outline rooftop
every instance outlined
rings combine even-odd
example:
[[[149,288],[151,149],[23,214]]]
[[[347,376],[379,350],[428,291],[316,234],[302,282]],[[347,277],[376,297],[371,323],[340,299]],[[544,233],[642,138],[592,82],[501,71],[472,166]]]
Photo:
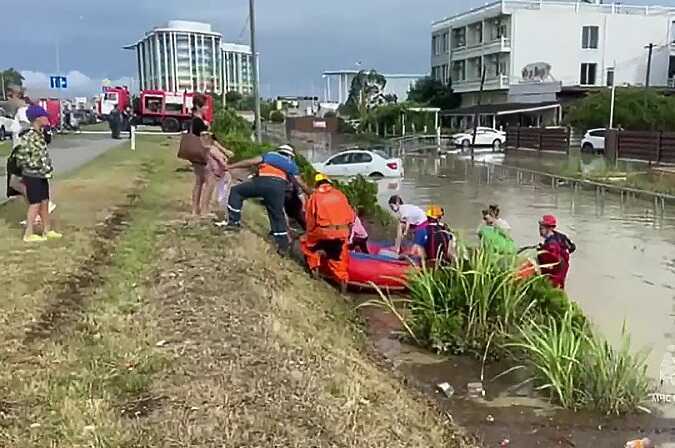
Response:
[[[386,78],[395,79],[417,79],[426,77],[429,74],[387,74],[377,72]],[[351,75],[356,75],[363,70],[347,69],[342,70],[327,70],[322,73],[323,76],[328,76]],[[364,70],[365,72],[369,72],[369,70]]]
[[[560,11],[567,10],[582,13],[621,14],[652,16],[650,15],[675,15],[675,7],[639,5],[627,5],[619,3],[611,3],[599,4],[573,1],[557,0],[500,0],[488,4],[441,19],[432,23],[432,27],[436,28],[446,25],[450,22],[456,21],[467,18],[473,15],[479,15],[491,9],[497,10],[504,14],[508,14],[515,10],[522,9],[534,10],[549,9],[555,9]]]

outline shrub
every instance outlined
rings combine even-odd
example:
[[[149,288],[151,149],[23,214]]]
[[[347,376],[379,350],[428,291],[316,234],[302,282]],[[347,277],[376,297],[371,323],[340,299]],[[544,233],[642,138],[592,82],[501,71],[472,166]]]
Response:
[[[284,115],[281,111],[275,110],[271,112],[270,113],[270,121],[274,123],[283,123],[285,119]]]
[[[389,213],[380,206],[377,201],[378,188],[376,183],[369,181],[362,176],[358,175],[347,183],[338,181],[334,181],[334,185],[342,191],[347,197],[351,205],[357,210],[361,210],[369,218],[374,220],[383,225],[390,223],[391,219]]]

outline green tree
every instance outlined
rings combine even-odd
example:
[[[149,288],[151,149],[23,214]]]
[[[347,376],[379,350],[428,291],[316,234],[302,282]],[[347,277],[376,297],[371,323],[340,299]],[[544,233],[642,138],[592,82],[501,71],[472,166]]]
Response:
[[[12,85],[23,86],[24,77],[18,71],[13,68],[8,68],[10,69],[5,70],[0,73],[3,78],[5,86]]]
[[[285,119],[284,115],[281,111],[275,110],[270,113],[270,121],[274,123],[283,123]]]
[[[369,71],[361,70],[352,81],[348,98],[344,105],[341,106],[340,113],[353,118],[364,118],[367,114],[369,110],[380,105],[392,100],[393,98],[387,98],[383,93],[385,87],[387,82],[385,77],[374,70]]]
[[[426,77],[417,81],[408,94],[408,101],[432,107],[436,107],[445,110],[453,109],[459,107],[460,103],[460,96],[454,93],[451,84],[445,85],[441,82],[428,77]]]
[[[239,109],[239,106],[241,101],[243,97],[242,94],[236,91],[229,91],[231,92],[227,92],[225,99],[226,99],[226,104],[231,107],[235,109]]]
[[[671,131],[675,130],[675,98],[650,89],[638,88],[617,88],[615,94],[614,126],[620,126],[625,129],[636,130],[660,130]],[[607,127],[609,123],[611,93],[610,89],[604,89],[591,94],[567,107],[565,114],[565,119],[567,123],[580,130],[602,127]]]

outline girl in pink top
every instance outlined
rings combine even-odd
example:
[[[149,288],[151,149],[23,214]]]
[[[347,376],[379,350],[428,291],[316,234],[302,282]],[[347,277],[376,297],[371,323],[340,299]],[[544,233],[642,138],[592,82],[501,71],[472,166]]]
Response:
[[[363,214],[363,210],[359,210],[356,217],[355,221],[353,225],[349,242],[351,250],[359,251],[367,254],[369,253],[368,248],[367,242],[368,238],[368,234],[360,218]]]

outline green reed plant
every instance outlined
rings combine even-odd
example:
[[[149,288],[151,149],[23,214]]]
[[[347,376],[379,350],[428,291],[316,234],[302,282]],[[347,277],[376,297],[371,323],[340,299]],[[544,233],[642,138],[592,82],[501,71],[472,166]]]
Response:
[[[647,365],[646,360],[649,353],[646,349],[633,354],[631,347],[631,339],[623,324],[621,342],[615,348],[604,339],[596,335],[589,336],[587,340],[587,351],[582,362],[583,367],[580,371],[580,388],[578,401],[581,407],[597,410],[602,413],[620,415],[642,408],[642,405],[653,387],[646,374]]]
[[[518,349],[524,353],[525,364],[515,368],[529,368],[533,373],[533,379],[537,385],[537,390],[546,390],[565,408],[576,409],[582,355],[586,352],[584,345],[588,340],[579,334],[578,328],[574,324],[572,312],[567,312],[561,320],[550,316],[542,323],[530,318],[528,323],[520,327],[514,342],[506,343],[507,347]]]

